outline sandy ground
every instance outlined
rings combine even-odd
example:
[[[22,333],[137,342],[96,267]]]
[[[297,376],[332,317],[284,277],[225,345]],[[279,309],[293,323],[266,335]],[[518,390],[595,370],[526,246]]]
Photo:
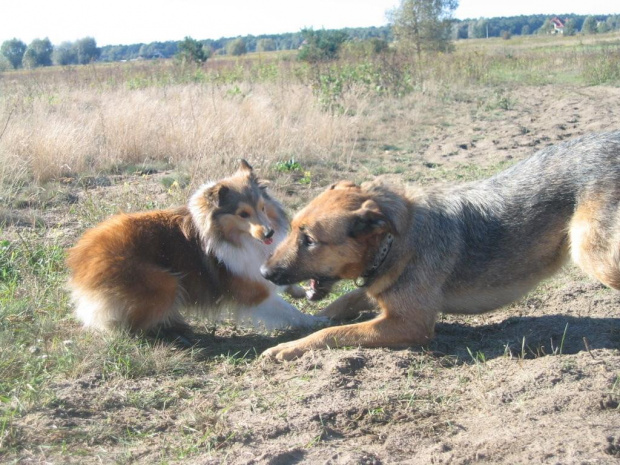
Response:
[[[437,325],[436,338],[428,347],[399,350],[358,348],[308,353],[298,360],[284,364],[258,359],[255,354],[278,342],[301,336],[297,331],[272,336],[222,327],[214,335],[197,325],[196,336],[203,351],[194,359],[195,373],[190,376],[165,372],[137,379],[107,379],[96,373],[74,380],[59,380],[54,387],[56,400],[18,420],[24,447],[9,459],[25,462],[80,463],[218,463],[283,465],[301,463],[343,464],[598,463],[620,463],[620,293],[605,288],[570,266],[518,303],[490,314],[471,317],[444,317]],[[620,89],[539,87],[507,91],[498,107],[482,111],[467,97],[434,114],[434,123],[402,128],[388,139],[373,138],[360,145],[360,157],[399,169],[382,173],[400,182],[430,183],[436,178],[446,181],[458,166],[496,167],[526,157],[538,148],[587,133],[620,128]],[[69,242],[82,227],[62,214],[60,206],[43,211],[15,211],[14,216],[64,223]],[[71,444],[81,444],[82,455],[45,452],[51,434]],[[367,165],[353,162],[341,177],[367,176]],[[102,199],[115,196],[113,186],[96,186],[87,192]],[[135,441],[117,439],[127,430],[135,431]],[[392,124],[407,122],[407,115],[393,115]],[[303,192],[310,197],[321,187]],[[234,360],[229,354],[245,355]],[[85,191],[75,191],[80,200]]]

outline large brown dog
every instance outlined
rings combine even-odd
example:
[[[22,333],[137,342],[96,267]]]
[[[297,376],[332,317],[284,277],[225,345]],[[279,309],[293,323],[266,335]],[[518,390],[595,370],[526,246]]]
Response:
[[[569,257],[584,270],[608,286],[620,290],[620,132],[585,137],[542,150],[530,158],[487,180],[446,188],[433,188],[409,192],[399,191],[377,182],[357,186],[349,182],[336,183],[316,198],[293,219],[290,233],[262,268],[263,276],[278,284],[289,284],[312,278],[320,289],[339,279],[356,279],[362,289],[343,296],[322,312],[332,318],[350,317],[377,304],[382,312],[372,321],[323,329],[300,340],[281,344],[266,351],[264,355],[282,359],[294,358],[311,349],[348,346],[403,346],[428,343],[433,336],[436,318],[440,312],[474,314],[489,311],[514,301],[562,266]]]

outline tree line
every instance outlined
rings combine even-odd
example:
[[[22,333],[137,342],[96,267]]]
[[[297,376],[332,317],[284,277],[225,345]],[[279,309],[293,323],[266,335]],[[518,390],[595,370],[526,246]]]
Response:
[[[183,41],[171,41],[133,44],[127,45],[110,45],[98,47],[94,38],[87,37],[73,42],[64,42],[58,45],[53,45],[48,38],[33,40],[29,45],[16,38],[5,41],[0,48],[0,70],[24,68],[28,69],[42,66],[84,64],[96,61],[111,62],[145,59],[170,58],[176,56],[183,51],[183,44],[187,45],[187,38]],[[241,55],[253,52],[265,52],[281,50],[295,50],[300,48],[305,39],[305,31],[289,33],[214,39],[208,39],[197,41],[207,57],[214,55]],[[344,28],[338,32],[353,40],[362,40],[379,37],[387,42],[391,40],[391,29],[387,26],[381,27],[353,28]]]
[[[507,38],[514,35],[548,34],[556,31],[552,22],[553,16],[545,15],[529,15],[527,16],[505,17],[470,19],[455,22],[453,28],[453,39],[485,38],[490,37],[502,37]],[[563,34],[569,36],[579,33],[586,34],[604,33],[620,29],[620,15],[604,15],[590,16],[570,14],[564,14],[555,16],[564,24]]]
[[[208,56],[219,55],[242,55],[247,53],[292,50],[298,50],[306,39],[304,30],[298,32],[277,34],[268,34],[256,36],[251,35],[235,37],[225,37],[218,39],[210,39],[198,40]],[[179,46],[185,41],[168,41],[166,42],[153,42],[148,44],[116,45],[105,46],[101,48],[101,61],[126,61],[138,59],[171,58],[180,52]],[[354,28],[345,28],[337,31],[345,34],[351,40],[363,40],[375,38],[380,38],[389,42],[392,38],[392,32],[390,26]]]
[[[299,58],[308,61],[335,58],[343,42],[364,42],[377,51],[383,50],[392,41],[413,43],[418,56],[423,49],[447,51],[452,47],[451,41],[463,39],[497,37],[509,38],[514,35],[546,34],[556,31],[549,15],[536,15],[456,20],[450,16],[457,6],[457,0],[402,0],[400,6],[390,13],[390,25],[375,27],[315,31],[308,29],[293,33],[198,40],[187,37],[182,41],[153,42],[148,44],[112,45],[98,47],[94,38],[89,37],[53,46],[48,38],[34,40],[28,45],[16,38],[4,42],[0,47],[0,70],[58,65],[86,64],[95,61],[109,62],[176,57],[180,59],[203,62],[213,55],[241,55],[253,52],[265,52],[281,50],[299,50]],[[614,30],[620,30],[620,15],[587,16],[567,14],[557,16],[564,24],[564,35],[605,33]]]
[[[35,39],[28,45],[16,38],[4,41],[0,47],[0,70],[14,68],[12,69],[25,68],[29,69],[43,66],[58,65],[85,64],[95,61],[100,57],[101,49],[97,47],[95,39],[91,37],[86,37],[73,42],[63,42],[55,47],[48,38],[40,39]]]

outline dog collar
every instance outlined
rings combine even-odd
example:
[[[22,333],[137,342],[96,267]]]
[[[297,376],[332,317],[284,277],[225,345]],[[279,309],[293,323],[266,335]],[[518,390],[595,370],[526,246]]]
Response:
[[[390,251],[394,238],[393,234],[389,233],[383,239],[378,252],[373,261],[372,266],[365,271],[362,275],[354,280],[355,285],[358,287],[365,287],[367,286],[379,267],[382,265]]]

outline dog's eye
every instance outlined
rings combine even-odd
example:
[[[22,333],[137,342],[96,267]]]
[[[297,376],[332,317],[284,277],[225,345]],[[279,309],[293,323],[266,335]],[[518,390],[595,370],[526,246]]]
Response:
[[[302,241],[304,246],[309,247],[316,245],[316,241],[312,238],[306,234],[305,233],[302,237]]]
[[[245,219],[249,217],[251,215],[248,212],[244,211],[243,211],[238,214],[240,217]]]

